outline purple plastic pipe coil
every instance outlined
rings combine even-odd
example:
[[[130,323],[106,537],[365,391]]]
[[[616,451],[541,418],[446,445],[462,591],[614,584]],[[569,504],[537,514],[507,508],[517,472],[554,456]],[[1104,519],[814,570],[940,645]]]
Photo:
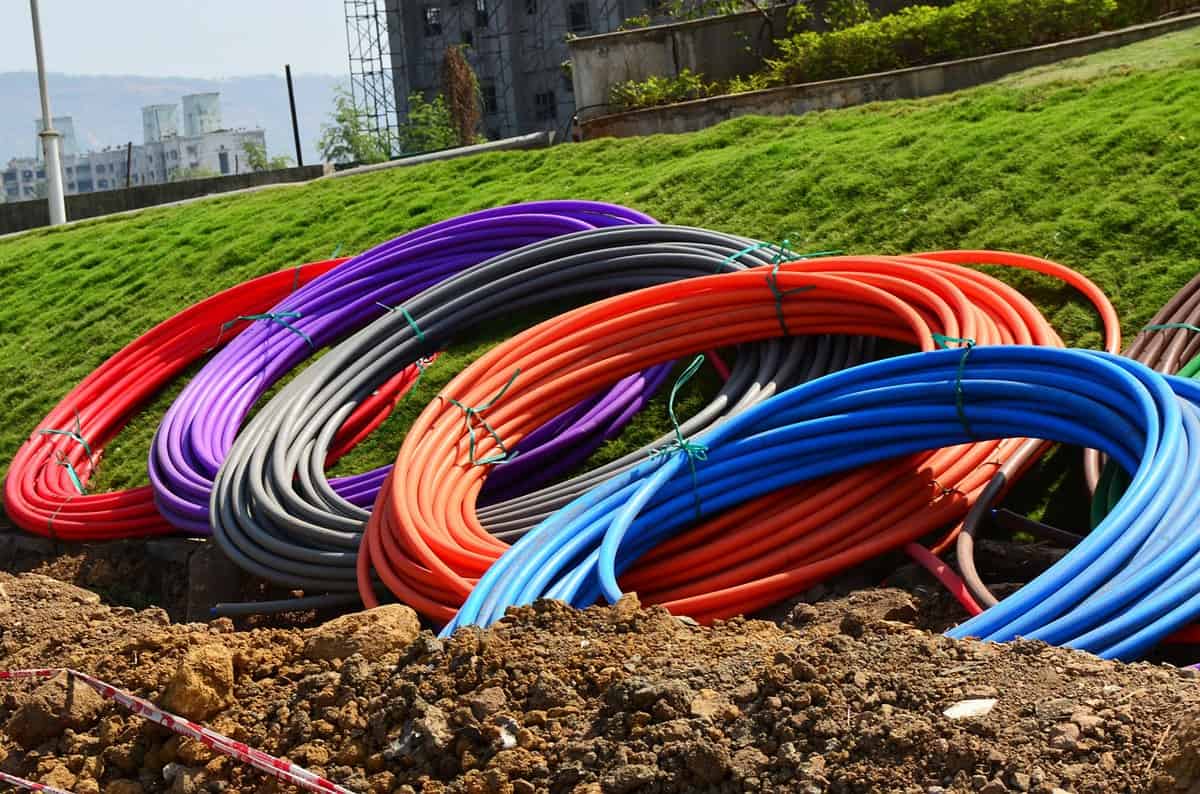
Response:
[[[203,535],[209,532],[209,499],[214,478],[252,406],[278,380],[313,353],[365,325],[430,286],[493,257],[556,236],[601,227],[656,223],[650,216],[617,205],[582,201],[550,201],[511,205],[469,214],[412,231],[356,256],[291,294],[267,314],[283,321],[256,321],[213,357],[189,383],[168,410],[156,434],[149,456],[149,472],[159,511],[176,527]],[[583,461],[603,441],[613,436],[647,402],[671,369],[668,364],[628,377],[548,423],[553,427],[533,434],[517,447],[517,457],[495,470],[499,479],[489,496],[504,499],[519,482],[522,489],[533,488]],[[332,481],[339,494],[359,506],[370,506],[388,467]]]

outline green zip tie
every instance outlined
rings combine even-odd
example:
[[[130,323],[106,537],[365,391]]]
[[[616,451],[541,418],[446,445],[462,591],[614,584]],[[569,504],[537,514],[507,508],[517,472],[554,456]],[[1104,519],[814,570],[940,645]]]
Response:
[[[504,386],[489,400],[482,404],[472,407],[467,406],[455,399],[443,397],[451,404],[463,410],[465,423],[469,438],[469,448],[470,462],[472,466],[480,466],[503,462],[511,458],[501,437],[481,414],[492,407],[505,393],[517,378],[521,370],[517,368]],[[471,416],[476,416],[487,431],[496,442],[501,452],[483,459],[476,459],[476,436],[471,421]]]
[[[87,455],[89,461],[94,465],[94,456],[89,443],[82,435],[80,418],[77,409],[75,412],[75,420],[73,429],[68,430],[58,429],[45,429],[37,431],[42,435],[60,435],[65,436],[75,441],[83,447]]]
[[[1188,323],[1174,322],[1173,323],[1155,324],[1145,326],[1141,331],[1148,332],[1162,330],[1187,330],[1195,332],[1200,332],[1200,326]]]
[[[302,330],[291,324],[289,320],[302,318],[303,314],[298,311],[288,311],[246,315],[241,315],[223,324],[220,329],[222,334],[240,321],[250,321],[267,320],[275,323],[294,333],[306,341],[310,347],[316,348],[310,336]]]
[[[653,457],[681,452],[687,456],[691,474],[696,516],[698,520],[702,517],[702,504],[700,499],[696,461],[707,461],[707,445],[690,441],[684,437],[681,425],[675,413],[675,403],[678,392],[696,373],[705,361],[705,355],[698,355],[692,361],[680,374],[671,389],[668,402],[668,414],[674,429],[675,441],[666,447],[654,450],[649,455]]]
[[[376,302],[377,305],[390,312],[394,312],[399,311],[403,316],[416,335],[419,341],[424,342],[426,339],[424,334],[406,308],[402,306],[391,307],[381,302]]]
[[[958,365],[955,384],[955,395],[956,413],[968,437],[974,440],[976,437],[966,416],[964,404],[964,394],[962,380],[968,356],[976,344],[975,339],[952,337],[933,332],[932,337],[939,349],[948,349],[951,344],[963,345],[963,352]]]
[[[82,481],[74,467],[61,451],[56,451],[56,465],[62,466],[66,469],[73,484],[80,495],[86,494]]]
[[[843,255],[844,251],[836,249],[798,254],[790,247],[790,239],[785,238],[778,244],[770,244],[776,251],[775,263],[777,264],[782,261],[798,261],[827,256]]]
[[[781,291],[778,285],[778,273],[781,262],[776,262],[767,276],[766,281],[774,297],[776,314],[785,337],[791,336],[783,310],[783,299],[790,295],[813,290],[814,286],[803,286]]]
[[[343,243],[339,242],[336,246],[330,258],[332,259],[336,259],[343,247]]]
[[[773,248],[775,252],[776,263],[786,254],[787,260],[800,259],[815,259],[819,257],[838,257],[846,251],[816,251],[809,253],[797,253],[787,246],[788,241],[784,240],[779,246],[772,242],[757,242],[751,246],[747,246],[740,251],[731,254],[717,264],[714,273],[718,273],[725,269],[726,265],[743,257],[747,254],[759,251],[763,248]]]
[[[743,256],[760,249],[772,246],[772,243],[766,242],[759,242],[727,256],[719,262],[713,274],[718,274],[722,272],[726,264],[729,264],[739,259]]]

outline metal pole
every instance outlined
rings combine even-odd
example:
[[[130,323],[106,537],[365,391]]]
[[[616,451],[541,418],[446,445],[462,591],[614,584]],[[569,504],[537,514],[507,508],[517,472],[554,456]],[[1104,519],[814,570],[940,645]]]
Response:
[[[304,165],[303,161],[296,109],[292,76],[290,66],[290,64],[285,64],[285,72],[288,91],[296,155],[297,166],[301,167]]]
[[[48,200],[51,225],[60,225],[66,222],[66,213],[63,182],[60,142],[61,134],[53,128],[48,93],[38,10],[37,0],[30,0],[31,15],[43,121],[43,130],[38,134],[42,141],[48,184]]]
[[[132,142],[130,141],[127,145],[126,183],[126,189],[129,189],[131,185],[132,151]]]

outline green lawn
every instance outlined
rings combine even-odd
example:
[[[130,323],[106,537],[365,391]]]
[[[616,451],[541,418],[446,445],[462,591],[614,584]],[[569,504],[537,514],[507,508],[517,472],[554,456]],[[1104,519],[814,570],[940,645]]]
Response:
[[[744,118],[692,135],[599,141],[534,152],[501,153],[214,200],[0,240],[0,372],[5,417],[0,426],[0,474],[30,429],[74,383],[138,333],[192,301],[258,273],[344,251],[358,251],[415,227],[471,210],[522,200],[575,197],[623,202],[671,222],[700,225],[765,238],[789,237],[796,248],[896,253],[935,248],[992,247],[1041,255],[1082,270],[1110,294],[1131,333],[1200,267],[1200,31],[1190,31],[1007,79],[999,84],[930,100],[890,103],[794,118]],[[495,328],[458,347],[382,433],[345,464],[353,468],[390,461],[408,419],[447,376],[508,329]],[[1085,304],[1043,278],[1001,274],[1033,295],[1070,344],[1096,345],[1097,325]],[[110,445],[99,488],[144,482],[144,457],[155,425],[168,401],[165,395]],[[1073,470],[1059,454],[1018,494],[1017,505],[1036,510],[1051,483],[1058,498],[1050,517],[1082,522]],[[639,439],[663,428],[661,404],[638,420]]]

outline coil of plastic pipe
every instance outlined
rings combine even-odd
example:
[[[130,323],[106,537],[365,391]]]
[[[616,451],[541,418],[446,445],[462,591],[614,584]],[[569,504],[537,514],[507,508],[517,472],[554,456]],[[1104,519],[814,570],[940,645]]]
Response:
[[[228,556],[247,571],[281,585],[322,593],[357,593],[357,544],[369,512],[338,496],[324,479],[321,455],[331,431],[355,405],[356,397],[405,367],[425,350],[475,323],[552,299],[613,291],[707,274],[723,269],[744,270],[740,256],[768,262],[776,255],[743,238],[684,227],[631,226],[577,233],[527,247],[496,258],[419,294],[407,303],[408,317],[384,316],[319,358],[261,409],[234,444],[217,477],[212,503],[214,536]],[[805,349],[792,342],[769,345],[760,358],[744,356],[705,423],[716,421],[746,398],[736,392],[745,389],[756,401],[775,390],[774,378],[810,376],[813,370],[795,366]],[[840,366],[862,358],[867,349],[860,343],[844,339],[816,341],[814,349],[822,365]],[[491,435],[477,405],[466,403],[454,407],[472,426],[464,440],[464,452]],[[476,459],[507,457],[504,446]],[[559,412],[574,403],[559,404]]]
[[[1191,531],[1200,509],[1189,496],[1200,486],[1200,387],[1194,381],[1165,377],[1136,362],[1101,352],[998,346],[911,355],[859,367],[786,392],[697,440],[706,446],[707,458],[690,475],[687,455],[648,461],[629,474],[609,481],[533,531],[485,574],[453,625],[496,620],[506,606],[548,595],[585,606],[600,595],[611,601],[622,594],[617,577],[645,551],[688,525],[688,504],[697,498],[705,511],[714,511],[799,480],[839,473],[869,462],[895,459],[924,449],[1022,434],[1101,450],[1131,475],[1131,486],[1096,531],[1054,566],[1006,600],[948,633],[1003,642],[1021,636],[1082,649],[1110,658],[1131,659],[1200,614],[1200,539]],[[781,592],[806,580],[800,568],[755,586]]]
[[[321,348],[388,312],[404,317],[404,302],[425,288],[497,254],[541,240],[580,230],[655,222],[647,215],[615,205],[581,201],[551,201],[514,205],[472,213],[411,232],[354,257],[338,269],[287,296],[203,367],[169,408],[159,428],[150,454],[149,473],[159,510],[171,524],[195,533],[209,533],[208,510],[212,481],[251,407],[262,394],[295,366]],[[363,483],[345,483],[352,498]]]
[[[934,253],[915,257],[843,257],[808,261],[663,285],[618,297],[556,317],[494,349],[450,383],[443,392],[468,405],[490,401],[487,416],[498,437],[518,441],[534,422],[583,390],[623,375],[631,365],[692,353],[696,345],[722,345],[789,334],[860,333],[934,347],[933,333],[982,344],[1062,344],[1029,300],[997,280],[956,263],[964,261],[1056,271],[1054,263],[1013,254],[979,251]],[[847,565],[845,552],[871,556],[959,520],[985,484],[995,464],[1015,452],[1024,440],[1006,439],[925,454],[915,467],[882,465],[849,474],[835,482],[810,483],[744,507],[759,512],[752,523],[742,508],[706,520],[675,541],[670,551],[629,573],[649,599],[704,620],[750,611],[777,599],[754,584],[800,564],[811,564],[831,575]],[[368,523],[359,557],[360,595],[373,603],[372,574],[378,575],[394,595],[435,620],[448,621],[505,546],[487,534],[475,515],[475,495],[487,471],[464,457],[462,420],[443,400],[430,405],[411,428]],[[1118,328],[1114,311],[1094,285],[1088,292],[1098,303],[1111,334]],[[492,400],[519,369],[521,378],[498,400]],[[484,437],[480,454],[491,453],[493,442]]]
[[[1135,337],[1123,354],[1163,373],[1193,378],[1200,370],[1200,305],[1200,276],[1195,276],[1164,305]],[[1010,480],[1024,463],[1014,459],[997,471],[980,501],[968,515],[956,541],[955,556],[962,574],[961,586],[951,577],[949,585],[965,608],[974,615],[999,601],[979,574],[975,559],[975,539],[984,520],[995,512]],[[1129,483],[1128,475],[1115,464],[1107,465],[1101,475],[1101,456],[1096,450],[1086,450],[1084,456],[1086,481],[1093,492],[1091,526],[1096,527],[1118,502]],[[1079,535],[1025,519],[1001,510],[1000,521],[1033,533],[1060,546],[1069,548],[1082,540]],[[1200,642],[1200,629],[1189,627],[1168,637],[1171,642]]]
[[[224,327],[238,316],[258,314],[345,260],[339,259],[307,264],[263,276],[225,290],[160,323],[122,348],[68,393],[38,425],[16,453],[5,481],[5,510],[17,525],[29,532],[67,540],[95,540],[163,534],[174,530],[157,512],[149,487],[98,494],[83,493],[109,442],[150,397],[211,350],[229,342],[246,328],[245,321]],[[415,372],[414,368],[362,405],[364,410],[350,418],[332,453],[344,452],[347,441],[380,423]]]

